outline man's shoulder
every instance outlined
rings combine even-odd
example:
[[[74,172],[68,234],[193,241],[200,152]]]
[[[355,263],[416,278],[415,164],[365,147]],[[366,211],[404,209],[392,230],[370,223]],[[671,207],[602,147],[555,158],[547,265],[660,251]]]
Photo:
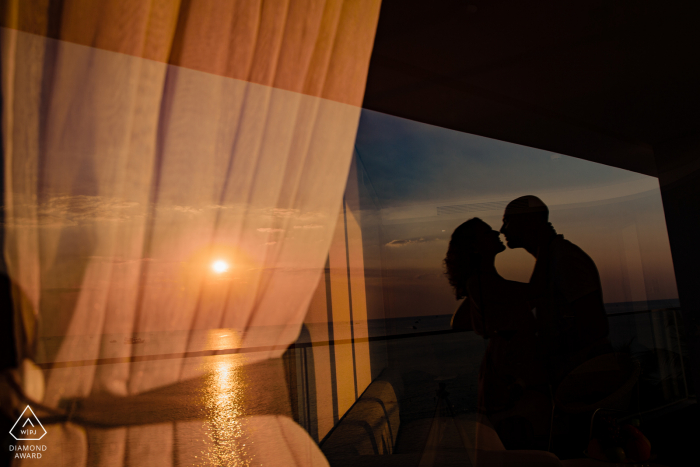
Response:
[[[554,269],[567,268],[575,267],[574,268],[593,271],[597,274],[597,266],[593,260],[585,251],[575,244],[565,238],[561,235],[557,235],[552,241],[550,245],[550,252],[551,264]]]
[[[563,235],[558,235],[550,242],[550,249],[552,257],[563,256],[579,257],[582,259],[592,260],[589,255],[584,252],[580,247],[563,237]]]
[[[550,245],[551,261],[550,266],[553,280],[557,283],[568,302],[572,302],[587,294],[601,289],[599,274],[595,262],[580,247],[558,235]]]

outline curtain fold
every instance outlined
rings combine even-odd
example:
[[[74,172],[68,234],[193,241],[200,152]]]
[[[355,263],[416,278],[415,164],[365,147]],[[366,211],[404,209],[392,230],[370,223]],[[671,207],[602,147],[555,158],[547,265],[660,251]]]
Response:
[[[10,277],[28,299],[14,301],[27,338],[21,353],[45,368],[46,388],[43,404],[61,408],[69,401],[103,394],[123,398],[192,378],[209,371],[206,364],[193,365],[185,356],[242,348],[257,350],[223,359],[219,371],[231,377],[252,362],[278,357],[296,337],[326,259],[349,167],[379,8],[379,0],[313,1],[61,1],[12,1],[3,4],[2,71],[5,226],[4,252]],[[109,445],[125,463],[177,464],[178,455],[162,456],[149,449],[153,444],[172,454],[198,445],[175,446],[180,427],[202,422],[173,422],[89,433],[91,465],[113,465],[115,457],[91,451],[93,446]],[[236,388],[222,387],[222,398],[235,397]],[[227,445],[221,437],[237,435],[219,433],[214,445]],[[217,260],[226,267],[211,269]]]

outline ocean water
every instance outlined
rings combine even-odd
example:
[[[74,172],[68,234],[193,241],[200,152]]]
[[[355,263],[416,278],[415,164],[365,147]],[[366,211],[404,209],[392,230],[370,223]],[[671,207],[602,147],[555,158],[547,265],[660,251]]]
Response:
[[[434,405],[437,384],[444,380],[457,413],[474,411],[476,406],[478,373],[487,342],[472,332],[467,332],[429,335],[430,332],[449,330],[450,314],[388,320],[385,324],[389,354],[389,365],[402,373],[407,388],[406,395],[414,412],[410,416],[420,417],[427,416]],[[609,339],[615,351],[629,352],[640,363],[642,372],[639,380],[638,397],[633,403],[638,405],[639,410],[650,410],[687,397],[690,391],[686,371],[688,367],[686,346],[681,318],[677,299],[639,303],[607,304],[610,330]]]

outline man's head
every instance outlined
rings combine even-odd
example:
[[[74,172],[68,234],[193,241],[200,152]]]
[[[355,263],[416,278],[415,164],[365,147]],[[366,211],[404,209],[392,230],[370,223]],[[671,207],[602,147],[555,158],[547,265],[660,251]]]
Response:
[[[547,207],[538,197],[527,195],[518,198],[510,202],[506,207],[503,218],[503,224],[500,231],[505,237],[509,248],[524,248],[529,249],[537,244],[537,239],[543,227],[548,226],[548,216],[549,212]]]

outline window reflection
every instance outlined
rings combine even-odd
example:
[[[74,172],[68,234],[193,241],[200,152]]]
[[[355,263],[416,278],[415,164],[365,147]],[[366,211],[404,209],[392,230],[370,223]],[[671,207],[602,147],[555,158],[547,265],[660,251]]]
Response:
[[[635,415],[688,397],[678,298],[658,181],[653,177],[553,153],[435,127],[363,110],[344,202],[344,214],[339,218],[325,273],[310,306],[303,334],[287,355],[295,417],[319,443],[332,465],[350,465],[356,455],[410,456],[427,465],[446,465],[465,455],[474,463],[493,461],[503,447],[501,435],[477,408],[479,371],[487,342],[473,332],[452,332],[449,322],[458,305],[446,279],[442,263],[452,231],[468,218],[478,217],[498,231],[508,202],[524,194],[536,194],[549,208],[549,219],[558,232],[587,252],[599,271],[612,355],[623,355],[641,368],[641,373],[630,373],[624,401],[613,408]],[[506,279],[528,284],[536,261],[524,249],[508,249],[496,257],[496,269]],[[555,413],[553,426],[547,421],[545,444],[542,448],[568,455],[556,442],[557,423],[576,423],[592,414],[566,416]],[[575,443],[579,453],[587,448],[588,435]],[[615,356],[618,368],[628,368]]]

